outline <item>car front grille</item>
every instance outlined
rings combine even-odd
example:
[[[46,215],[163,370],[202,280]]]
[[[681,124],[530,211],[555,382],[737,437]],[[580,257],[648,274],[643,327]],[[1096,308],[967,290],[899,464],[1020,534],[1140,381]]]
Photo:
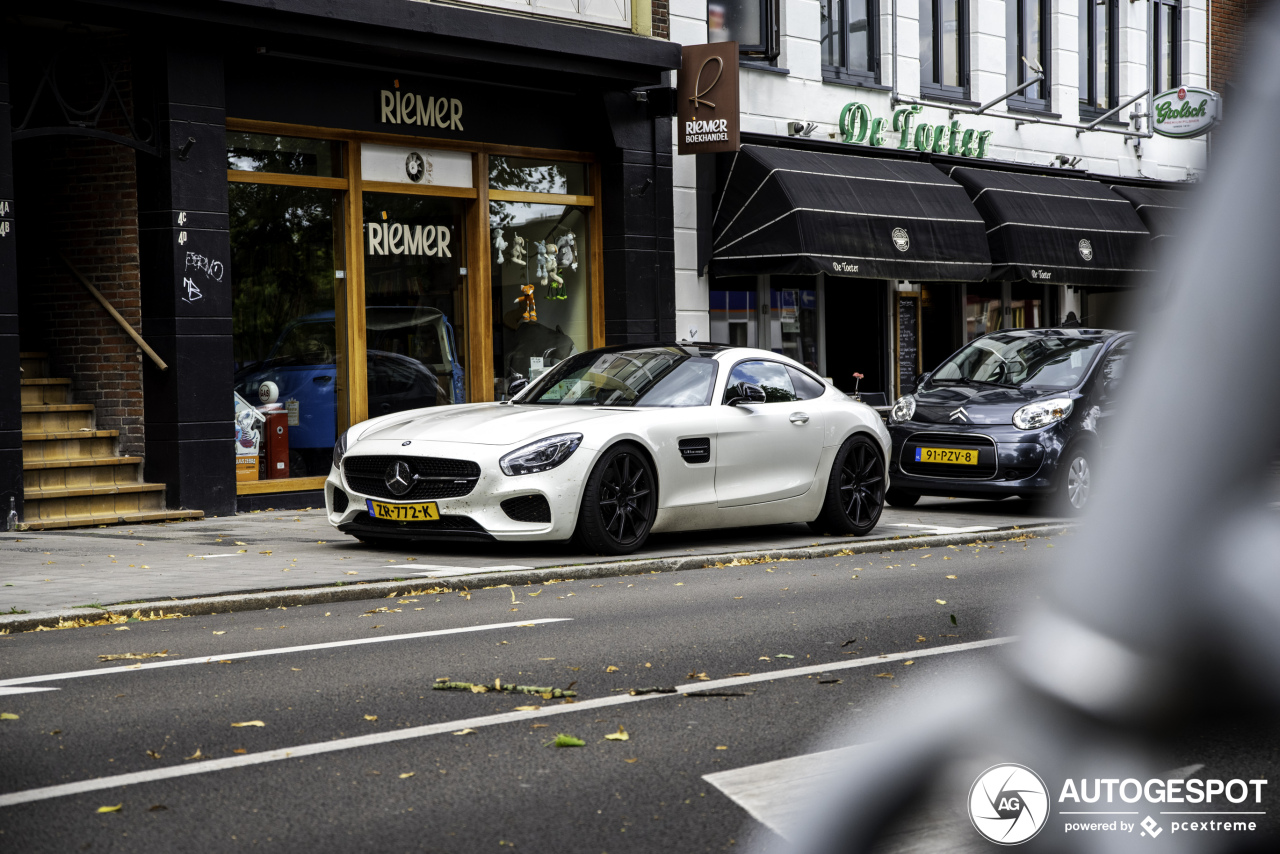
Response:
[[[467,495],[473,490],[480,476],[480,466],[473,461],[426,457],[376,455],[372,456],[348,456],[342,460],[342,468],[351,489],[364,495],[385,500],[406,501],[453,498]],[[394,495],[386,484],[385,478],[388,468],[397,461],[404,461],[418,478],[405,495]]]
[[[535,494],[515,497],[502,501],[500,506],[509,517],[516,521],[535,523],[547,523],[551,521],[551,513],[548,501],[544,496]]]
[[[480,523],[470,517],[459,515],[442,515],[438,520],[426,521],[400,521],[381,519],[365,514],[358,514],[350,522],[338,526],[340,531],[358,537],[406,539],[445,539],[492,540],[491,536]]]
[[[905,441],[899,454],[899,465],[903,472],[915,476],[954,480],[987,480],[994,477],[998,468],[995,442],[985,435],[966,433],[930,433],[922,432],[913,434]],[[979,451],[977,465],[915,462],[916,449],[922,447],[971,449]]]

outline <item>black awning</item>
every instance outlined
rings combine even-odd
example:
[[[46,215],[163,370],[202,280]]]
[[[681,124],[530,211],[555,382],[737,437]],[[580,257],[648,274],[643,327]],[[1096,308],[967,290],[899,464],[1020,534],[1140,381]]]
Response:
[[[1168,237],[1172,232],[1179,211],[1186,206],[1186,191],[1173,189],[1116,185],[1111,185],[1110,189],[1130,203],[1150,233],[1152,240]]]
[[[925,163],[834,154],[744,144],[735,157],[716,211],[713,229],[712,269],[719,275],[794,274],[828,273],[836,276],[927,281],[973,281],[987,277],[990,265],[983,224],[962,188]]]
[[[985,222],[993,268],[991,279],[1018,280],[1089,286],[1113,286],[1125,284],[1130,274],[1140,272],[1138,267],[1150,235],[1130,203],[1096,180],[1021,173],[957,166],[946,173],[965,188]]]

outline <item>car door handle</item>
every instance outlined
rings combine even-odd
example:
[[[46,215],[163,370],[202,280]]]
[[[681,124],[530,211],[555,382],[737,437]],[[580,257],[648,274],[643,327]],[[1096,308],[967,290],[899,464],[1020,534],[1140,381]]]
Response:
[[[792,424],[806,424],[809,420],[809,416],[807,413],[799,412],[795,412],[788,417]]]

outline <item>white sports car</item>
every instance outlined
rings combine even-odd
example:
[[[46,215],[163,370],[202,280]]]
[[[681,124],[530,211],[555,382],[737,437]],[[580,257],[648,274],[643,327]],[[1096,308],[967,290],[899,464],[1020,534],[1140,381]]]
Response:
[[[576,540],[594,554],[627,554],[641,547],[650,533],[804,521],[820,533],[864,536],[880,518],[888,482],[889,433],[874,409],[853,400],[786,357],[766,351],[704,344],[612,346],[570,356],[519,391],[511,401],[418,409],[378,417],[353,426],[337,441],[324,493],[330,522],[343,532],[372,543],[407,539]]]

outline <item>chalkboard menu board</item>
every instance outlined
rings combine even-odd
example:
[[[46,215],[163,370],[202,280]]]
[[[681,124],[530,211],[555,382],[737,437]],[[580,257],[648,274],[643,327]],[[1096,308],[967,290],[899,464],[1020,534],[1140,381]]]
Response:
[[[915,389],[915,377],[921,372],[920,359],[920,293],[898,292],[895,315],[895,338],[896,356],[895,360],[898,382],[898,395],[911,394]]]

